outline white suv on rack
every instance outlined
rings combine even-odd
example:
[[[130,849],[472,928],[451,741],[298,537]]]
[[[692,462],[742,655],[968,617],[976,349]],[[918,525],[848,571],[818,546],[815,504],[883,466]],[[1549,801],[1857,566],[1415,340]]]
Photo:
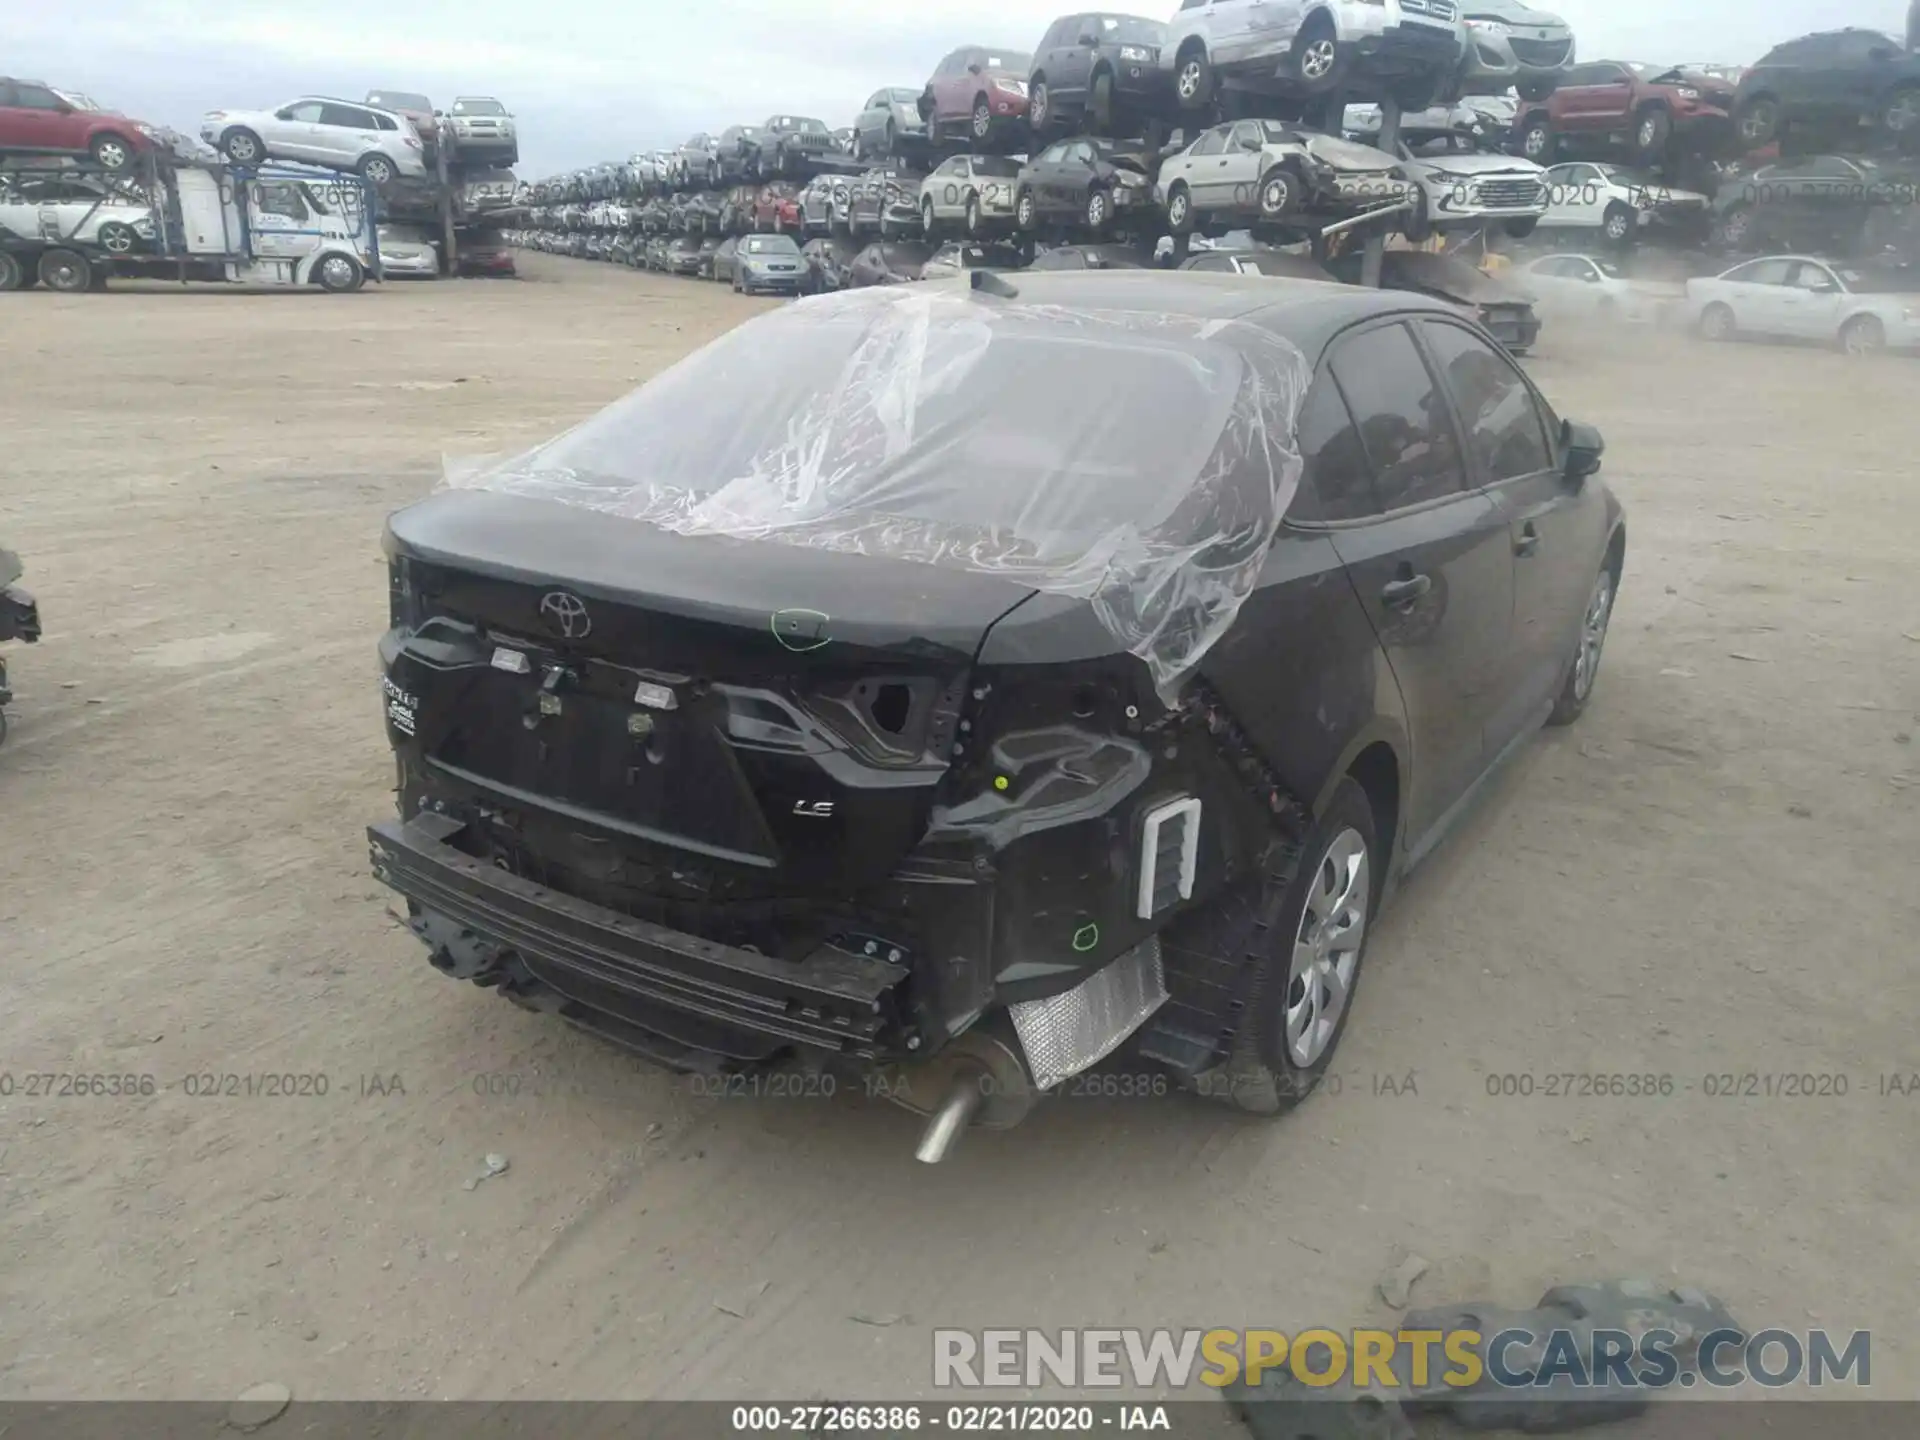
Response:
[[[1455,0],[1214,0],[1182,0],[1158,54],[1182,110],[1207,109],[1222,81],[1310,96],[1324,96],[1348,85],[1356,70],[1384,83],[1404,109],[1425,109],[1437,98],[1450,99],[1466,53],[1466,35]]]
[[[235,164],[252,167],[267,159],[308,162],[335,169],[356,171],[374,186],[384,186],[401,175],[419,177],[427,174],[422,140],[406,116],[360,103],[321,97],[302,97],[272,111],[210,111],[203,119],[200,134]]]

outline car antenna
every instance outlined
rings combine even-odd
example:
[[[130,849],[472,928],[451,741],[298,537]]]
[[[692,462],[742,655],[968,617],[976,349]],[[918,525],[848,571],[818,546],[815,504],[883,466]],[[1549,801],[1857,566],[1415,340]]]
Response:
[[[1004,299],[1016,299],[1020,292],[1016,286],[997,273],[983,269],[975,269],[970,272],[970,284],[972,292],[983,292]]]

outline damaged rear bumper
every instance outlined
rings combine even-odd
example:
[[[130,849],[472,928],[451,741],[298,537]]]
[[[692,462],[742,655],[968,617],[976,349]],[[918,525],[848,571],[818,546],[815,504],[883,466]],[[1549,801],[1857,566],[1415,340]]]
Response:
[[[463,853],[447,842],[462,828],[460,822],[432,814],[370,826],[373,874],[409,900],[410,927],[431,950],[434,965],[451,975],[502,989],[514,999],[559,1014],[674,1069],[719,1070],[768,1061],[790,1047],[813,1063],[852,1062],[861,1069],[904,1042],[896,993],[909,972],[901,966],[829,946],[791,963],[687,935],[543,887]]]

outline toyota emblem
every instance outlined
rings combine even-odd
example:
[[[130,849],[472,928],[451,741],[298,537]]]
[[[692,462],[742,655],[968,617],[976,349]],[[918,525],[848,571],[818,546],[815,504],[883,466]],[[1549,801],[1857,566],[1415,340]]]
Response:
[[[562,637],[569,640],[583,639],[590,634],[592,626],[591,616],[583,602],[578,596],[566,591],[554,591],[545,595],[540,602],[540,613],[550,626]]]

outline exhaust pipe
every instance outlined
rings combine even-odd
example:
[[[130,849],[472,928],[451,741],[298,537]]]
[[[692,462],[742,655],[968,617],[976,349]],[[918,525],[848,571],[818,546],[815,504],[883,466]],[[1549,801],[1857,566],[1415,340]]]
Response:
[[[916,1159],[925,1164],[936,1164],[943,1161],[985,1103],[987,1072],[979,1069],[971,1078],[964,1076],[956,1078],[945,1100],[933,1114],[916,1149]]]
[[[962,1034],[931,1059],[887,1072],[883,1093],[897,1104],[929,1118],[915,1152],[920,1163],[937,1164],[946,1159],[968,1128],[1006,1129],[1022,1121],[1040,1096],[1015,1040],[993,1032],[991,1022]]]

